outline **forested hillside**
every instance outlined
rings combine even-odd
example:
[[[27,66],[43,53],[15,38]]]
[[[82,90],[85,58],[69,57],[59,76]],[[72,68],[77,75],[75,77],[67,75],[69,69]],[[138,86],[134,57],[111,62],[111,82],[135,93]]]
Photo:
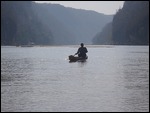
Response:
[[[114,44],[147,44],[149,43],[148,39],[149,41],[149,1],[126,1],[123,8],[117,12],[113,19],[113,25],[112,23],[113,28],[113,32],[112,32]]]
[[[112,29],[111,26],[107,26],[107,27],[105,30],[105,31],[101,31],[101,33],[96,35],[93,40],[93,43],[96,44],[105,44],[107,42],[107,44],[111,44],[128,45],[145,45],[149,44],[149,1],[125,1],[123,8],[119,10],[118,11],[115,15],[112,22]],[[110,35],[109,36],[110,41],[109,39],[108,41],[108,34],[109,34],[113,34],[112,35],[110,39]],[[107,34],[104,35],[104,32],[105,32],[108,31]],[[107,41],[104,43],[103,42],[103,40]]]
[[[2,1],[1,4],[1,45],[22,45],[27,44],[31,42],[33,42],[37,44],[51,44],[53,41],[53,36],[51,31],[44,26],[43,25],[37,17],[38,16],[34,13],[32,5],[32,2],[28,1]]]
[[[93,36],[103,28],[107,23],[112,21],[112,15],[106,15],[102,14],[92,11],[77,9],[70,8],[66,7],[56,4],[39,4],[34,2],[28,1],[2,1],[1,4],[1,45],[24,45],[32,42],[36,44],[37,45],[68,44],[78,44],[82,42],[90,44],[92,41]]]

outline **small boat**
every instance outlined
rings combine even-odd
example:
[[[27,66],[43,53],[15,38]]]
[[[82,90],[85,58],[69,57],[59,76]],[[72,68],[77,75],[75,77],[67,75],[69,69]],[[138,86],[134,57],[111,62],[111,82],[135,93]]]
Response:
[[[21,45],[21,47],[33,47],[33,45]]]
[[[34,43],[32,42],[30,42],[26,45],[21,45],[21,47],[34,47]]]
[[[87,55],[86,58],[78,57],[76,57],[72,55],[70,55],[69,58],[69,62],[78,62],[76,61],[80,62],[84,62],[88,59]]]

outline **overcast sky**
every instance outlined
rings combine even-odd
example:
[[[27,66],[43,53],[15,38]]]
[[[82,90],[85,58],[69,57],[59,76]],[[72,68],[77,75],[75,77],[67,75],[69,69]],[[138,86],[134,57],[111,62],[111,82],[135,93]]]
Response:
[[[124,1],[37,1],[35,2],[42,3],[55,3],[60,4],[66,7],[70,7],[80,9],[93,10],[100,13],[109,14],[115,14],[116,12],[119,8],[122,8]]]

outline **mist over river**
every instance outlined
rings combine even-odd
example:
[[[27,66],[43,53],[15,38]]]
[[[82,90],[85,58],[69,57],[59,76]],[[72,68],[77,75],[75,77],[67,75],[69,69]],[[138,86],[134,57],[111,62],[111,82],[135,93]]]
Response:
[[[76,53],[79,46],[69,45],[71,46],[65,46],[25,47],[5,46],[1,46],[1,111],[4,112],[72,112],[140,112],[149,112],[149,46],[117,46],[109,45],[103,46],[89,45],[85,45],[88,50],[88,60],[85,62],[79,62],[69,63],[68,56]]]

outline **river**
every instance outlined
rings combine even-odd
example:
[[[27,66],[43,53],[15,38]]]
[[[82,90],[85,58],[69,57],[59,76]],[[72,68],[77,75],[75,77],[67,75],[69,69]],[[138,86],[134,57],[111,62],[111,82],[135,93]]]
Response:
[[[62,46],[28,47],[1,46],[1,111],[4,112],[148,112],[149,110],[149,46],[115,46],[111,45],[101,46],[97,46],[87,45],[88,53],[87,52],[88,58],[87,62],[81,62],[69,63],[68,58],[69,55],[76,53],[79,46]]]

